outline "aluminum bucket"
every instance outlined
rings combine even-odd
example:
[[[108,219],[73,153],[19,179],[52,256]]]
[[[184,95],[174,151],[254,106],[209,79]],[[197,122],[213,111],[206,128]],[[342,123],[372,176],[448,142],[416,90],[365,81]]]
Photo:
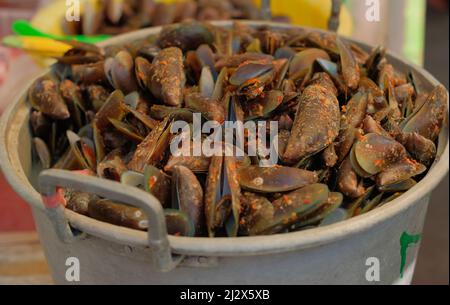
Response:
[[[438,157],[425,178],[399,198],[366,214],[338,223],[305,231],[267,236],[231,238],[192,238],[171,236],[167,235],[161,207],[153,196],[120,184],[95,178],[80,178],[76,175],[58,172],[47,175],[42,181],[42,189],[46,192],[53,193],[55,185],[71,185],[143,208],[149,218],[150,228],[148,233],[116,226],[98,221],[59,207],[54,209],[45,208],[40,195],[33,186],[36,181],[36,172],[32,169],[30,132],[28,122],[30,110],[24,94],[16,99],[4,114],[0,124],[0,165],[9,182],[18,194],[31,205],[39,235],[55,282],[61,284],[79,283],[90,284],[305,284],[406,284],[411,282],[420,243],[412,245],[401,255],[401,236],[405,233],[413,235],[421,234],[431,193],[448,171],[449,148],[448,143],[448,125],[443,129],[439,139]],[[389,54],[388,58],[397,70],[404,72],[413,70],[428,89],[437,85],[438,81],[422,69]],[[115,44],[157,33],[161,28],[150,28],[112,38],[105,44]],[[77,258],[80,264],[80,281],[71,282],[72,278],[66,278],[67,260],[70,256]],[[276,28],[288,28],[288,25],[268,24]],[[399,276],[404,256],[404,277]],[[215,22],[221,26],[230,26],[231,22]],[[361,43],[355,42],[367,51],[371,47]],[[258,22],[248,22],[254,27],[263,24]]]

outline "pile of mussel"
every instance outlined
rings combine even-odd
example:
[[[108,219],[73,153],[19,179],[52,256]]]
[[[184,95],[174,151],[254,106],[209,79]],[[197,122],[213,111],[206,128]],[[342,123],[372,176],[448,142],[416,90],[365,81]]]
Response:
[[[173,235],[192,236],[252,236],[296,231],[329,224],[365,213],[400,196],[422,179],[435,159],[438,136],[447,116],[447,90],[440,85],[430,91],[425,90],[418,77],[411,71],[396,71],[386,58],[384,49],[379,47],[367,52],[333,34],[301,29],[252,28],[236,21],[229,30],[196,21],[165,26],[160,34],[119,45],[105,47],[77,44],[54,65],[48,74],[37,79],[29,90],[28,99],[32,107],[30,118],[36,163],[39,167],[72,170],[76,174],[94,175],[140,188],[154,195],[165,209],[168,232]],[[260,166],[261,156],[231,156],[224,154],[210,156],[190,156],[171,154],[169,147],[175,135],[170,130],[175,121],[192,122],[195,112],[205,121],[278,122],[278,160],[271,166]],[[145,231],[148,226],[144,213],[139,209],[77,190],[64,189],[66,208],[99,220]],[[245,133],[245,146],[249,140]]]
[[[155,0],[86,0],[82,2],[82,14],[79,21],[67,21],[65,17],[62,21],[62,27],[65,33],[69,35],[83,34],[87,35],[104,34],[110,34],[115,35],[139,29],[145,27],[166,25],[191,20],[207,21],[210,20],[224,20],[235,19],[258,20],[263,19],[263,14],[260,9],[256,6],[253,0],[184,0],[174,1],[167,3]],[[288,18],[284,16],[274,16],[272,19],[279,22],[289,22]]]

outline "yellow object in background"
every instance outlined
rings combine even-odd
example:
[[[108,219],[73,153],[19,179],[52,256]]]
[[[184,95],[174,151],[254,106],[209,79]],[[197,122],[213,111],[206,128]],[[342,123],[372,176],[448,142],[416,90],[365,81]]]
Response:
[[[327,29],[328,21],[331,13],[332,1],[330,0],[272,0],[271,3],[272,15],[283,15],[288,16],[293,24],[309,27],[324,29]],[[341,35],[350,36],[352,33],[352,18],[347,8],[342,4],[340,15],[340,25],[338,31]],[[256,0],[259,7],[261,0]]]
[[[271,3],[273,15],[284,15],[289,17],[293,24],[323,29],[326,29],[331,10],[331,0],[272,0]],[[57,35],[64,35],[61,24],[66,12],[66,0],[56,0],[40,10],[39,10],[31,22],[33,26],[45,32]],[[340,18],[340,26],[338,32],[343,35],[350,36],[352,33],[352,21],[351,16],[344,4],[341,9]],[[163,2],[172,3],[180,0],[158,0],[155,2]],[[255,2],[259,7],[262,0],[255,0]],[[84,0],[80,0],[82,10]]]
[[[50,34],[59,35],[64,35],[62,27],[62,21],[65,15],[66,9],[67,9],[65,0],[56,0],[51,3],[38,10],[37,12],[31,21],[32,25],[42,31]]]
[[[43,37],[25,36],[8,36],[3,39],[3,43],[11,47],[19,48],[30,53],[34,55],[53,56],[63,56],[66,52],[72,48],[72,46],[63,42]]]

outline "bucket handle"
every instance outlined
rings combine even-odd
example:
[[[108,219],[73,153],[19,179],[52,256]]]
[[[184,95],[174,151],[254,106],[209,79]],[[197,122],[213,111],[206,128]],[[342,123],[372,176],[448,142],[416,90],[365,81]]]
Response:
[[[39,183],[40,191],[46,210],[47,215],[52,222],[58,236],[64,243],[71,243],[83,235],[76,234],[71,228],[64,212],[63,199],[61,192],[61,187],[69,187],[78,190],[80,190],[137,207],[143,210],[148,219],[148,244],[158,269],[165,272],[172,270],[181,261],[182,257],[178,257],[174,260],[172,256],[168,239],[166,224],[163,208],[157,199],[151,195],[139,189],[116,182],[87,175],[75,174],[69,171],[54,169],[50,169],[42,172],[39,176]]]

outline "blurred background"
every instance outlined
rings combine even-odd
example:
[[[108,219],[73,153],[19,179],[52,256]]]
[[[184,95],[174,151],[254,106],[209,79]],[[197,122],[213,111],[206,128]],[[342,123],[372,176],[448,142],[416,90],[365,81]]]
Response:
[[[373,45],[383,44],[389,49],[415,63],[424,67],[448,88],[449,84],[449,21],[448,0],[379,0],[380,10],[379,20],[369,21],[366,17],[367,5],[365,0],[346,0],[341,11],[339,33],[350,36]],[[0,171],[0,284],[11,283],[51,283],[44,257],[40,248],[31,213],[28,207],[10,188]],[[413,284],[449,284],[449,194],[447,177],[434,193],[427,217],[423,239]],[[35,26],[44,31],[61,34],[63,30],[62,23],[65,1],[37,0],[0,0],[0,39],[11,34],[11,23],[17,19],[31,20]],[[29,56],[21,50],[9,48],[0,45],[0,114],[20,91],[46,65],[45,61]],[[272,0],[272,11],[280,20],[313,27],[326,28],[331,8],[330,0]],[[209,17],[219,12],[208,11]],[[254,12],[250,8],[247,13],[250,17]]]

